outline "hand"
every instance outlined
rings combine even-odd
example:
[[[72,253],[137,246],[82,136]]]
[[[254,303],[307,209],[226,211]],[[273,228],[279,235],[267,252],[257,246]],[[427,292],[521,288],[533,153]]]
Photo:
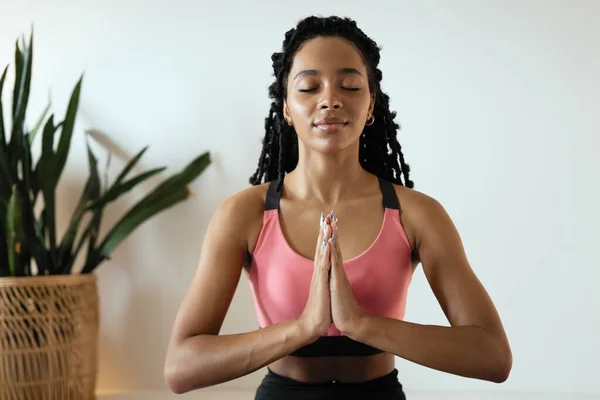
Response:
[[[353,294],[352,289],[344,269],[342,259],[338,234],[338,220],[331,213],[332,221],[330,225],[332,232],[332,238],[328,239],[332,250],[330,254],[331,272],[330,283],[331,304],[332,320],[337,329],[346,335],[354,329],[355,329],[365,315],[358,304]]]
[[[315,252],[313,273],[310,286],[308,299],[300,319],[311,337],[315,339],[326,334],[332,323],[329,281],[330,265],[331,244],[330,240],[332,233],[331,227],[329,222],[330,216],[325,217],[322,213],[321,216],[319,231]]]

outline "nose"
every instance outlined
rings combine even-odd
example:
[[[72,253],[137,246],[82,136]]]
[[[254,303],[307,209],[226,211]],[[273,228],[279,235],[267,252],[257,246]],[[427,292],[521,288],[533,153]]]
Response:
[[[341,98],[337,92],[334,88],[328,87],[330,88],[325,88],[322,92],[322,97],[318,104],[319,109],[323,110],[332,109],[338,109],[343,107],[343,104]]]

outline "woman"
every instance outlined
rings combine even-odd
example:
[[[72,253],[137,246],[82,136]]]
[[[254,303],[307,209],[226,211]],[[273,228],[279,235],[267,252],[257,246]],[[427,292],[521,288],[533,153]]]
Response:
[[[511,350],[494,305],[469,265],[459,236],[449,216],[436,200],[415,190],[396,133],[398,127],[380,85],[382,74],[378,67],[380,56],[378,46],[349,19],[308,17],[286,33],[282,52],[272,55],[275,79],[268,92],[272,101],[258,168],[250,180],[251,186],[221,203],[208,227],[196,275],[176,317],[165,366],[165,378],[173,392],[182,393],[232,380],[267,366],[268,371],[256,393],[256,399],[360,398],[385,399],[405,399],[394,361],[394,355],[448,373],[495,382],[506,381],[512,366]],[[452,326],[448,327],[415,324],[403,321],[407,291],[414,269],[421,264],[432,289]],[[243,270],[248,274],[260,328],[248,333],[218,335]]]

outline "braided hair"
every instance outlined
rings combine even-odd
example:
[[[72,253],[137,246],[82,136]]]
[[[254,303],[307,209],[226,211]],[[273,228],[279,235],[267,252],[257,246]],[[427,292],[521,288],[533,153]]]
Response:
[[[257,169],[248,182],[254,186],[277,179],[277,190],[281,190],[285,174],[292,171],[298,163],[298,138],[294,128],[286,123],[283,114],[283,103],[287,95],[287,79],[295,55],[301,45],[312,38],[328,36],[342,37],[354,43],[361,52],[367,67],[370,92],[375,94],[374,123],[369,126],[365,126],[360,139],[359,162],[364,169],[378,177],[413,189],[414,185],[409,176],[410,168],[406,162],[396,135],[399,126],[394,120],[396,112],[389,110],[389,96],[381,91],[382,72],[377,68],[380,60],[380,47],[358,28],[356,22],[350,19],[333,16],[327,18],[311,16],[300,21],[296,27],[286,32],[282,52],[276,52],[271,56],[275,79],[269,88],[269,97],[272,101],[270,110],[265,122],[265,134]]]

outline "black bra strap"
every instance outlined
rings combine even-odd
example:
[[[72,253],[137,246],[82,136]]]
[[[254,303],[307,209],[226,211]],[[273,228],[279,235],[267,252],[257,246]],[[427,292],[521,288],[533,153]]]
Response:
[[[383,204],[384,208],[395,209],[399,209],[399,203],[395,189],[392,183],[386,180],[379,178],[379,182],[383,197]]]
[[[281,193],[277,192],[276,188],[277,184],[277,180],[275,180],[270,182],[267,193],[266,197],[265,206],[265,211],[268,210],[279,209],[279,206]]]
[[[379,178],[379,183],[383,197],[383,204],[384,208],[399,209],[399,203],[397,197],[396,192],[392,183],[383,179]],[[277,182],[278,181],[274,180],[269,183],[265,204],[265,210],[279,209],[281,193],[276,190]]]

